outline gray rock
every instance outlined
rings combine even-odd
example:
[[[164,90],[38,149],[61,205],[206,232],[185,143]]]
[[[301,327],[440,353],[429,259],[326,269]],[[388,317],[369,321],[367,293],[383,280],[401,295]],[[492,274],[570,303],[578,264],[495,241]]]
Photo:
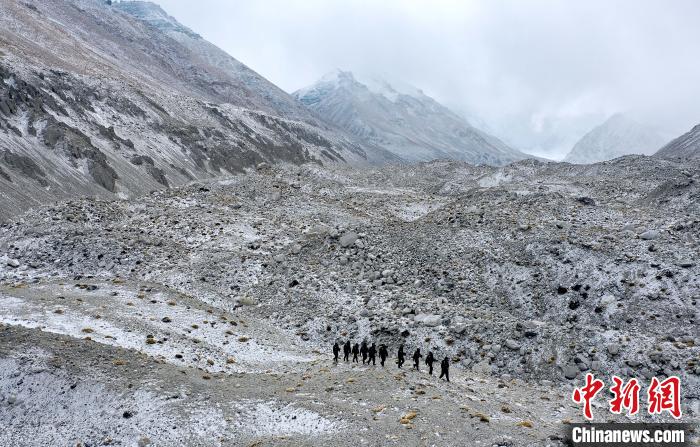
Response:
[[[659,238],[660,236],[660,232],[656,230],[647,230],[639,235],[640,239],[647,240],[655,240]]]
[[[478,374],[486,375],[490,375],[492,372],[492,367],[487,360],[485,360],[481,362],[476,364],[472,367],[472,371]]]
[[[346,248],[350,246],[355,243],[358,239],[358,235],[356,233],[352,232],[347,232],[341,236],[339,241],[341,246],[341,247]]]
[[[563,373],[565,378],[570,380],[574,379],[578,376],[579,372],[579,367],[574,364],[570,364],[563,367],[562,370]]]
[[[431,327],[435,327],[441,325],[442,318],[440,315],[426,314],[419,314],[414,317],[414,322],[421,323],[426,326]]]
[[[626,362],[629,367],[635,368],[641,365],[641,362],[635,359],[628,359]]]
[[[14,268],[18,268],[20,266],[20,262],[18,260],[14,259],[11,259],[7,261],[7,265],[10,267]]]
[[[620,345],[616,343],[612,343],[607,346],[608,353],[614,356],[620,353]]]
[[[467,326],[465,324],[461,323],[458,323],[454,325],[453,332],[462,335],[460,334],[464,334],[467,330]]]
[[[505,345],[508,349],[515,350],[519,350],[520,348],[520,344],[516,341],[512,339],[508,339],[505,341]]]
[[[607,294],[609,295],[604,295],[600,300],[600,306],[604,308],[609,312],[613,312],[616,308],[615,304],[617,303],[617,298],[612,295]]]

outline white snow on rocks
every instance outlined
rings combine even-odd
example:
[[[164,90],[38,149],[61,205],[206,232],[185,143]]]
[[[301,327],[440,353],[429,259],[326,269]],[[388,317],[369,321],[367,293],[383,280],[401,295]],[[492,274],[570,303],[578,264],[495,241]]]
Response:
[[[285,405],[274,401],[251,401],[238,405],[238,415],[233,424],[243,431],[259,436],[306,435],[328,434],[337,431],[343,427],[342,423],[325,418],[312,411],[289,404]]]
[[[0,295],[0,322],[11,325],[17,325],[78,338],[88,337],[100,343],[132,349],[180,366],[191,365],[213,372],[242,372],[265,371],[286,364],[297,364],[313,360],[309,355],[281,349],[276,344],[257,337],[262,333],[256,328],[250,328],[238,323],[234,324],[202,310],[176,303],[166,293],[155,293],[147,297],[118,288],[111,289],[105,288],[92,292],[83,292],[78,299],[68,296],[62,300],[57,298],[50,307],[43,301]],[[57,289],[56,285],[37,286],[37,293],[41,295]],[[67,293],[77,293],[66,286]],[[110,306],[103,306],[106,300],[110,301]]]

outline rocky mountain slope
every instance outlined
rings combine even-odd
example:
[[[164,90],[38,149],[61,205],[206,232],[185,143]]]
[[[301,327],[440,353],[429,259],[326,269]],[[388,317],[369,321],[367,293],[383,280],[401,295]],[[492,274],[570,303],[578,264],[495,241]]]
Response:
[[[146,23],[160,31],[166,37],[176,42],[165,60],[175,71],[175,82],[179,83],[183,93],[188,93],[193,87],[201,91],[203,97],[218,102],[224,102],[254,110],[258,110],[287,118],[319,124],[305,108],[285,92],[228,54],[178,22],[155,3],[143,1],[128,1],[113,4],[113,7]],[[155,57],[164,57],[156,54]]]
[[[128,197],[198,179],[239,172],[261,163],[364,163],[383,160],[384,154],[378,149],[369,155],[351,138],[320,122],[286,93],[178,23],[152,3],[124,2],[110,6],[98,0],[5,0],[0,11],[0,212],[3,217],[37,204],[74,196]]]
[[[649,128],[621,114],[615,114],[602,124],[583,136],[575,145],[563,161],[580,164],[592,163],[609,160],[626,155],[634,154],[651,155],[664,143],[663,138]]]
[[[38,208],[0,227],[0,420],[10,421],[12,430],[0,432],[1,444],[98,444],[108,438],[115,444],[198,445],[206,439],[215,445],[462,445],[465,438],[486,445],[530,446],[561,445],[567,421],[582,421],[581,408],[571,403],[571,393],[589,371],[610,383],[610,376],[635,377],[646,387],[651,377],[681,376],[684,421],[700,416],[700,263],[700,165],[694,160],[679,162],[653,157],[629,156],[593,165],[523,161],[501,168],[445,161],[359,170],[310,164],[273,167],[156,192],[130,201],[80,200]],[[449,385],[423,372],[348,364],[332,365],[329,346],[349,338],[387,343],[393,360],[399,343],[450,358],[453,363]],[[611,416],[602,397],[593,408],[597,420],[630,419]],[[642,410],[632,421],[652,419]],[[50,411],[47,402],[61,402],[60,409]],[[57,429],[36,430],[49,424]]]
[[[402,158],[411,161],[425,161],[437,159],[456,159],[478,164],[502,165],[517,160],[528,158],[525,154],[510,148],[498,139],[473,127],[462,118],[420,91],[411,87],[397,89],[385,81],[371,78],[359,80],[351,73],[338,70],[328,74],[315,84],[294,93],[295,97],[318,115],[367,142],[384,148]]]
[[[656,154],[657,156],[665,158],[688,159],[696,159],[700,158],[700,125],[696,125],[693,129],[672,141],[659,150]]]

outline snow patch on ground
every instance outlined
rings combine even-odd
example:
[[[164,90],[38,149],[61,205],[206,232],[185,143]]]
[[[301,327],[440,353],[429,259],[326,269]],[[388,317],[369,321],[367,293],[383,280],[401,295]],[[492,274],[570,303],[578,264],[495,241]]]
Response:
[[[442,206],[441,204],[421,202],[417,202],[415,203],[410,203],[399,207],[395,212],[398,217],[405,221],[409,222],[417,220]]]
[[[495,173],[481,178],[478,181],[479,186],[485,188],[492,187],[496,187],[511,180],[511,177],[504,173],[500,171]]]
[[[75,445],[79,443],[97,443],[117,433],[125,445],[134,445],[143,437],[157,439],[165,445],[175,445],[179,436],[176,430],[171,430],[171,417],[166,410],[164,400],[149,391],[137,390],[131,401],[99,384],[66,375],[60,370],[47,368],[45,360],[50,354],[37,349],[20,358],[0,358],[0,419],[3,423],[3,428],[0,432],[0,445]],[[131,416],[127,419],[123,415],[126,410]]]
[[[134,292],[119,291],[108,299],[110,306],[105,306],[104,294],[112,294],[106,287],[98,292],[85,292],[81,301],[66,299],[52,304],[40,301],[5,296],[0,296],[0,323],[39,329],[44,331],[79,338],[89,337],[94,341],[105,344],[134,350],[179,366],[189,365],[213,372],[244,372],[265,371],[284,364],[294,364],[311,361],[312,357],[278,349],[274,344],[261,339],[255,330],[241,325],[234,326],[205,311],[176,303],[166,293],[155,293],[147,298],[140,297]],[[155,343],[146,343],[150,334]]]
[[[339,422],[329,420],[312,411],[289,404],[285,405],[272,401],[251,401],[237,404],[238,416],[233,424],[242,431],[258,436],[307,435],[316,435],[332,433],[341,429],[343,425]]]

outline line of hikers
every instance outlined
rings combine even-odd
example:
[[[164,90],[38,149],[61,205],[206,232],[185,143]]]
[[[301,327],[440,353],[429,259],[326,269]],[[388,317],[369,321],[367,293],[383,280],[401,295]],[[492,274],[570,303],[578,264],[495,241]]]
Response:
[[[349,340],[343,344],[343,360],[350,363],[350,354],[352,354],[352,362],[359,363],[358,355],[362,355],[362,363],[376,365],[376,356],[379,355],[380,360],[380,364],[383,368],[389,354],[386,345],[380,344],[378,351],[374,342],[369,347],[365,341],[360,344],[356,343],[352,346]],[[446,355],[440,363],[441,373],[439,377],[441,380],[444,376],[449,383],[449,360]],[[397,362],[398,368],[401,368],[405,362],[405,356],[404,347],[402,343],[399,347],[397,354]],[[433,364],[436,360],[431,350],[425,357],[425,362],[429,369],[429,374],[433,375]],[[413,353],[414,369],[419,372],[420,360],[423,356],[419,348]],[[334,362],[338,363],[339,359],[340,347],[337,341],[332,347],[334,358]]]

